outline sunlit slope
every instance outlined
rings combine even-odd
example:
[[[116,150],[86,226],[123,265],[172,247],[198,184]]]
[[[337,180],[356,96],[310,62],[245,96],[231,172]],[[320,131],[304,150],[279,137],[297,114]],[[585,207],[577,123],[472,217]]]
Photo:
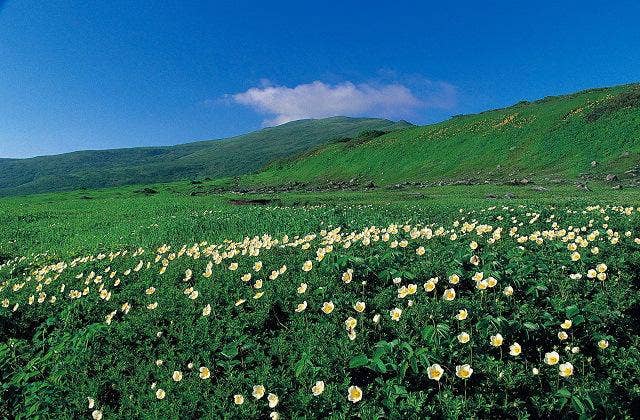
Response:
[[[244,179],[246,185],[269,185],[296,182],[322,183],[331,180],[349,181],[353,178],[382,185],[406,181],[505,180],[524,177],[537,180],[561,178],[574,179],[585,173],[600,178],[611,172],[623,176],[640,161],[640,85],[626,85],[611,88],[595,89],[565,96],[551,97],[532,102],[523,102],[507,108],[472,115],[455,117],[442,123],[395,132],[366,141],[345,142],[328,145],[296,159],[277,162],[262,173]]]
[[[0,195],[23,194],[135,184],[154,183],[207,177],[211,178],[233,176],[249,173],[257,170],[272,160],[297,154],[334,139],[357,135],[363,131],[374,130],[390,131],[411,126],[405,122],[394,122],[382,119],[335,117],[315,120],[301,120],[227,139],[184,144],[170,147],[133,148],[96,151],[85,151],[27,159],[0,159]]]

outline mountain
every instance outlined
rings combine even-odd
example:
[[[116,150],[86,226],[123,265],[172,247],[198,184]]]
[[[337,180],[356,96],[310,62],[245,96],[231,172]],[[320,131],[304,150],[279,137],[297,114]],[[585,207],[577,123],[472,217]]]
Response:
[[[227,139],[197,142],[167,147],[151,147],[78,152],[25,159],[0,159],[0,195],[11,195],[135,184],[153,183],[207,177],[211,178],[242,175],[255,171],[271,161],[306,151],[331,140],[358,135],[362,131],[376,130],[391,131],[412,126],[405,121],[395,122],[382,119],[334,117],[324,119],[296,121]]]
[[[398,131],[375,137],[325,145],[294,159],[287,159],[273,163],[264,172],[241,179],[244,186],[271,186],[296,182],[324,184],[328,181],[341,182],[356,180],[383,186],[406,182],[501,182],[526,178],[540,182],[583,179],[604,179],[607,175],[630,178],[640,173],[640,85],[634,84],[607,88],[593,89],[563,96],[549,97],[532,102],[525,101],[509,107],[473,115],[457,116],[441,123]]]

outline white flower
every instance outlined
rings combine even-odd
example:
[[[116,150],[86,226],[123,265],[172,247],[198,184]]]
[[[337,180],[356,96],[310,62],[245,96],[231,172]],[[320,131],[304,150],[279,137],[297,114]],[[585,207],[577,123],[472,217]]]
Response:
[[[269,407],[272,408],[276,407],[278,405],[279,399],[277,395],[272,393],[270,393],[267,397]]]
[[[559,354],[555,351],[545,353],[544,362],[549,365],[554,365],[558,363],[560,358]]]
[[[357,386],[350,386],[348,389],[348,401],[349,401],[353,403],[359,402],[362,398],[363,394],[361,389]]]
[[[573,365],[569,362],[567,362],[559,365],[559,375],[563,377],[568,377],[572,375],[573,375],[574,370]]]
[[[460,365],[456,366],[456,376],[457,376],[462,379],[467,379],[472,375],[473,371],[473,369],[467,364],[463,364],[465,365]]]
[[[519,343],[515,342],[510,347],[510,355],[515,356],[517,356],[521,354],[521,347]]]
[[[490,338],[490,344],[495,347],[499,347],[501,346],[503,342],[503,338],[501,334],[499,333],[495,335],[492,335]]]
[[[428,374],[428,378],[433,380],[438,381],[440,380],[444,372],[444,369],[438,364],[433,364],[428,368],[427,372]]]
[[[444,300],[451,301],[455,299],[456,293],[454,289],[452,288],[450,288],[445,290],[443,296]]]
[[[253,395],[255,399],[260,399],[264,396],[265,392],[265,387],[262,385],[255,385],[253,386],[252,397]]]
[[[312,385],[312,393],[314,396],[318,396],[322,394],[324,392],[325,386],[324,382],[322,381],[317,381],[313,387]]]
[[[394,309],[390,311],[390,315],[391,319],[398,322],[402,314],[402,310],[398,308],[394,308]]]

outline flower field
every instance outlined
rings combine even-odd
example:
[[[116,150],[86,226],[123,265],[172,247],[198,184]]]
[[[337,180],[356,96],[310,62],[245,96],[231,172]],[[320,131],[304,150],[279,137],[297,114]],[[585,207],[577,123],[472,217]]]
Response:
[[[564,206],[513,204],[445,212],[359,226],[327,216],[322,228],[305,233],[276,233],[211,240],[204,231],[198,241],[143,244],[60,258],[53,250],[0,261],[0,397],[0,416],[67,418],[305,418],[540,417],[574,416],[597,417],[631,417],[640,405],[640,297],[638,293],[640,266],[640,208],[617,206]]]

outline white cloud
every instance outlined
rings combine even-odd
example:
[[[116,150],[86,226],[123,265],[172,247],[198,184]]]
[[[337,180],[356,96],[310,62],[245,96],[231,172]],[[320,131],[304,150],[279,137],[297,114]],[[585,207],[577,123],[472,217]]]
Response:
[[[292,87],[267,85],[264,81],[261,86],[230,96],[236,103],[250,107],[258,112],[270,116],[264,121],[264,125],[276,125],[299,119],[312,118],[321,118],[333,116],[365,116],[395,118],[408,118],[419,108],[449,108],[455,104],[455,87],[443,82],[428,82],[429,88],[424,97],[419,97],[407,87],[399,83],[377,84],[346,82],[334,85],[327,84],[320,81],[313,82]]]

